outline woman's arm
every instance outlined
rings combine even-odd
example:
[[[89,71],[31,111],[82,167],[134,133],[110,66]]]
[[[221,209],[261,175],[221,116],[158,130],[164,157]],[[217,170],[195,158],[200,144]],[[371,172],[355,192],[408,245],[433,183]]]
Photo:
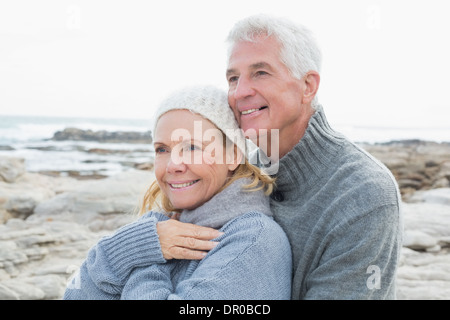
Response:
[[[87,299],[86,295],[94,299],[117,298],[121,293],[123,286],[134,268],[156,264],[166,263],[166,259],[178,258],[180,254],[189,256],[193,259],[200,259],[204,257],[201,250],[210,250],[217,244],[206,239],[216,238],[220,234],[217,230],[179,222],[162,214],[154,212],[149,212],[138,220],[120,228],[112,235],[104,237],[89,251],[86,259],[80,268],[79,272],[73,280],[79,282],[69,284],[64,297],[68,299]],[[189,245],[199,250],[192,250],[182,246]],[[191,241],[191,237],[206,240]]]
[[[122,288],[129,276],[133,268],[141,266],[146,266],[157,263],[163,263],[166,261],[163,257],[156,228],[157,222],[166,220],[170,218],[158,213],[150,212],[138,220],[120,228],[112,235],[103,237],[96,245],[89,250],[87,257],[80,268],[79,272],[73,279],[66,290],[65,297],[75,299],[85,297],[87,293],[91,293],[88,298],[97,299],[103,299],[102,294],[116,296],[121,294]]]
[[[291,252],[289,243],[286,236],[280,227],[269,217],[256,213],[248,213],[230,222],[221,229],[225,234],[216,240],[220,242],[202,261],[171,261],[163,265],[156,265],[134,269],[123,290],[122,299],[197,299],[201,300],[236,299],[290,299],[291,289]]]

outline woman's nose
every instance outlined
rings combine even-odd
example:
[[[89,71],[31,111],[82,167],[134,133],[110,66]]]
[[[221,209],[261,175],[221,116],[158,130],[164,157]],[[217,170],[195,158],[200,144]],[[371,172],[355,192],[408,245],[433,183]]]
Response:
[[[172,152],[169,160],[166,167],[166,171],[169,173],[180,173],[185,172],[187,167],[184,161],[182,156],[174,152]]]

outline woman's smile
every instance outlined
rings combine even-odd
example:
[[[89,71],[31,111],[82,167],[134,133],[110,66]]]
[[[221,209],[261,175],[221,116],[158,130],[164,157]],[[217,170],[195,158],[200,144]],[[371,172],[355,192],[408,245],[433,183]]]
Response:
[[[185,182],[168,182],[169,185],[171,189],[175,190],[179,190],[186,189],[189,187],[190,187],[199,181],[201,180],[199,179],[195,180],[193,180]]]

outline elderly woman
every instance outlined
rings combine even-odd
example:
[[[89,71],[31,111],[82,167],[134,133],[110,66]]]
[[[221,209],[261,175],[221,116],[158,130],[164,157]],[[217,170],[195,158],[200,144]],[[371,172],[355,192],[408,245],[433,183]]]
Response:
[[[78,274],[68,286],[63,299],[204,299],[290,299],[291,289],[291,252],[288,239],[278,224],[273,220],[267,195],[271,192],[274,181],[246,160],[245,140],[227,103],[227,94],[211,86],[189,88],[175,93],[165,100],[156,112],[153,141],[155,150],[155,178],[145,195],[141,210],[142,216],[134,222],[124,226],[111,235],[103,238],[91,249]],[[157,224],[174,220],[218,229],[217,238],[209,242],[212,249],[207,252],[198,251],[202,259],[177,260],[163,254],[159,240]]]

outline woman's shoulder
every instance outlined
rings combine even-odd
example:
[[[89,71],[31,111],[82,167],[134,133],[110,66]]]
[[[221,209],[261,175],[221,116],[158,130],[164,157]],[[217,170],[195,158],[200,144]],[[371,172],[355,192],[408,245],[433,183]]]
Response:
[[[232,219],[226,224],[222,227],[225,228],[230,225],[237,224],[246,224],[266,226],[266,225],[269,227],[274,226],[278,226],[278,225],[275,221],[272,216],[268,215],[268,214],[257,211],[250,211],[248,212],[240,215]]]
[[[170,219],[170,215],[166,213],[164,213],[153,211],[149,211],[141,215],[139,218],[140,219],[144,219],[155,218],[159,221],[162,221]]]
[[[279,224],[272,217],[262,213],[254,211],[252,211],[239,216],[231,220],[221,228],[221,231],[225,233],[225,235],[240,234],[246,237],[252,237],[256,241],[260,241],[264,242],[268,240],[272,241],[276,239],[280,240],[283,243],[289,245],[287,237],[285,233]]]

